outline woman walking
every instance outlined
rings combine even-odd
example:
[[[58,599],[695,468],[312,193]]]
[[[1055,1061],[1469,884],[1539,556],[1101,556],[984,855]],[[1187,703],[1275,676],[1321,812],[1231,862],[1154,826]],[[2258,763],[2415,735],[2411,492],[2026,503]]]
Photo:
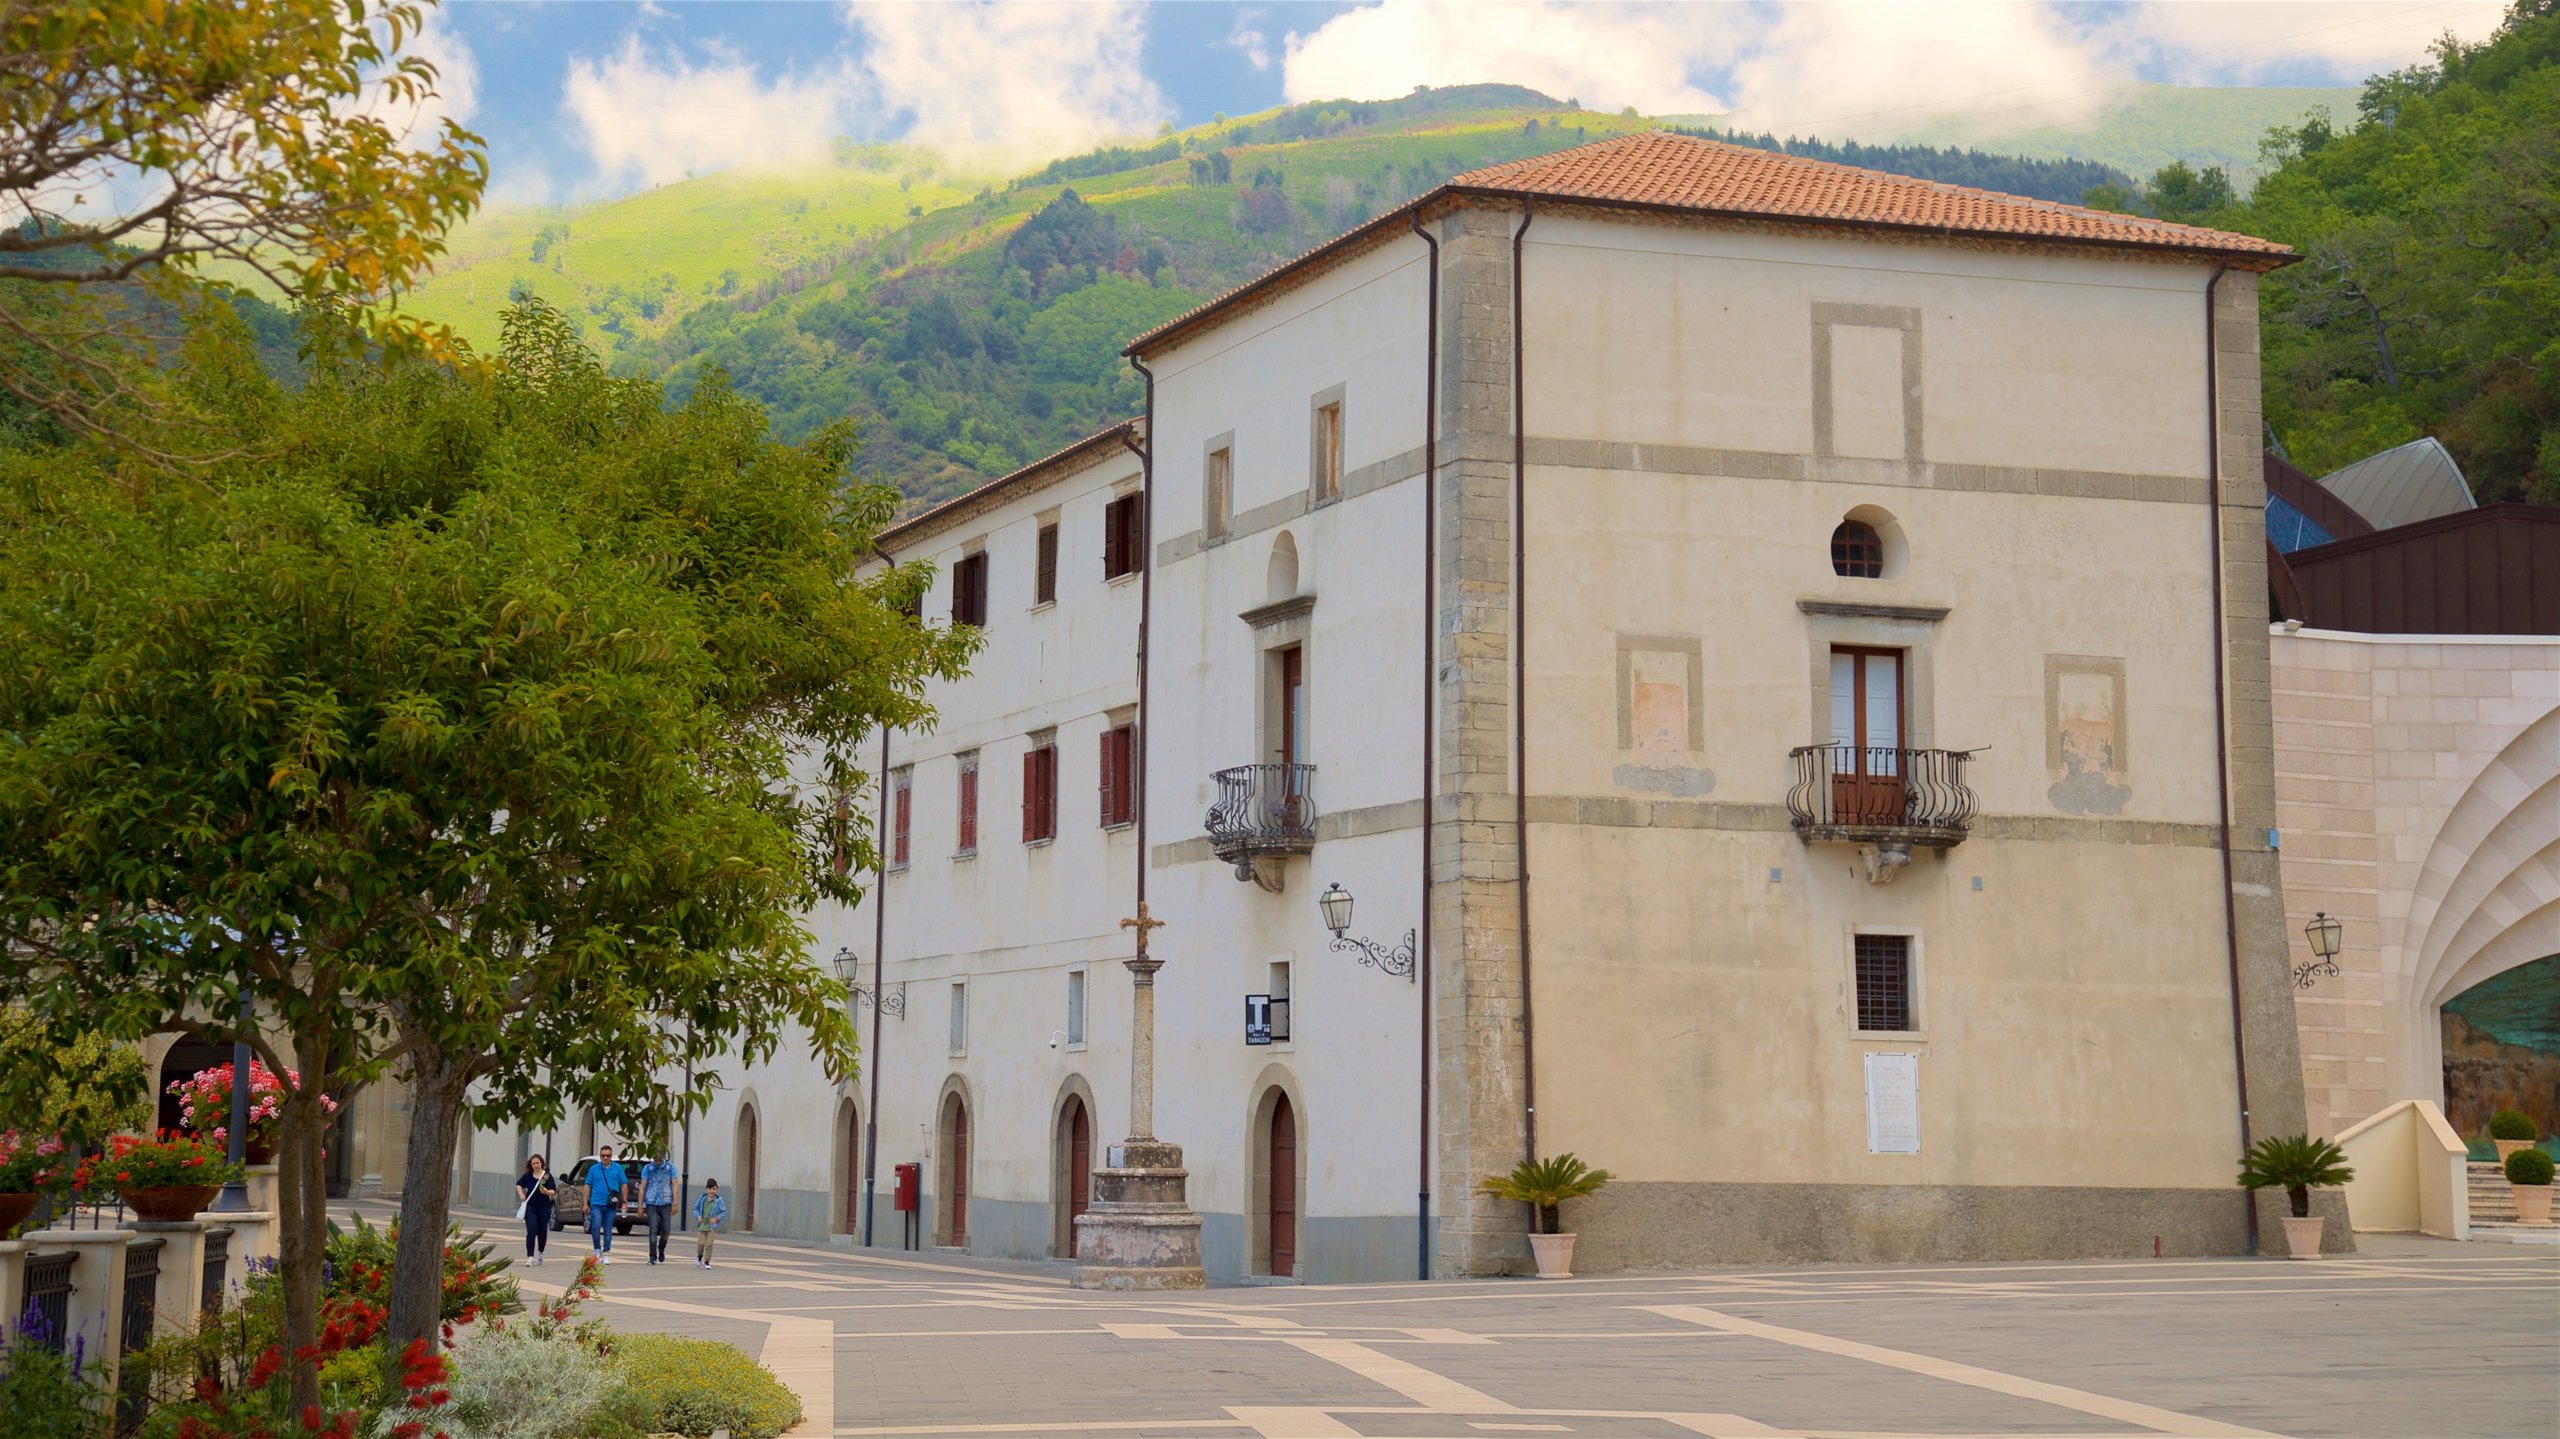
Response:
[[[516,1183],[520,1196],[519,1216],[524,1220],[527,1261],[529,1265],[541,1265],[553,1224],[554,1209],[558,1194],[556,1179],[548,1170],[543,1156],[536,1154],[528,1157],[525,1170]]]
[[[728,1207],[716,1179],[706,1179],[703,1192],[695,1199],[694,1211],[698,1266],[709,1268],[716,1238],[728,1213]]]

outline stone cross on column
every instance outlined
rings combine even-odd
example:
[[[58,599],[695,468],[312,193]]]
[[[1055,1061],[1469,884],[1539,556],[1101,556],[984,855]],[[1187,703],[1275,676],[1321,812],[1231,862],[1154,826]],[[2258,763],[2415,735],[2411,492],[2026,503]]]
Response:
[[[1154,1016],[1153,975],[1163,962],[1148,957],[1149,933],[1167,922],[1153,918],[1142,900],[1136,917],[1122,919],[1119,926],[1136,930],[1136,956],[1124,962],[1133,975],[1133,1018],[1131,1064],[1131,1139],[1153,1139],[1152,1114]]]

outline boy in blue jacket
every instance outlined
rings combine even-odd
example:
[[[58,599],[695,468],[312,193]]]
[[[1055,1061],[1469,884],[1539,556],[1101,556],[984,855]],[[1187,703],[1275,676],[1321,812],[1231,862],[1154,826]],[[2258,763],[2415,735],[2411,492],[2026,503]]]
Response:
[[[709,1268],[716,1237],[723,1227],[728,1213],[728,1206],[716,1179],[706,1179],[703,1191],[695,1200],[694,1211],[698,1266]]]

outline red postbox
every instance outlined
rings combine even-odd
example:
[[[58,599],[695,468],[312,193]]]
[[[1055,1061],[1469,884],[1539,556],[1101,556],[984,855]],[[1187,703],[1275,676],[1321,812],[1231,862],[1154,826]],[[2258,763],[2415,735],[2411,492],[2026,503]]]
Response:
[[[894,1167],[893,1194],[893,1209],[899,1212],[915,1212],[919,1207],[921,1176],[921,1163],[897,1163]]]

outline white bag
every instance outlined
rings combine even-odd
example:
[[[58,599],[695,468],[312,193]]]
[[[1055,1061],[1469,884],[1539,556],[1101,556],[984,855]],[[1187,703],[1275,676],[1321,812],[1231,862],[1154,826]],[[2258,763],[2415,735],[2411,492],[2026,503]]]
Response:
[[[524,1219],[529,1203],[529,1196],[521,1199],[515,1211],[515,1218],[519,1220]]]

